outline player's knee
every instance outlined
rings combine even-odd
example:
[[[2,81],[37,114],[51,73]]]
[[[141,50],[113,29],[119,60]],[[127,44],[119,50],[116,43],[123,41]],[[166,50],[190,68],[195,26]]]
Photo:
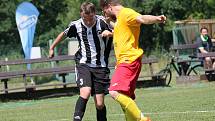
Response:
[[[98,103],[97,102],[96,107],[98,110],[102,110],[104,106],[104,103]]]
[[[80,89],[80,96],[86,99],[88,99],[91,93],[91,88],[85,87],[84,87]]]
[[[109,95],[110,94],[112,98],[116,99],[116,98],[118,94],[118,92],[116,91],[109,91]]]
[[[95,104],[96,108],[100,110],[101,109],[104,107],[104,99],[99,100],[95,101]]]

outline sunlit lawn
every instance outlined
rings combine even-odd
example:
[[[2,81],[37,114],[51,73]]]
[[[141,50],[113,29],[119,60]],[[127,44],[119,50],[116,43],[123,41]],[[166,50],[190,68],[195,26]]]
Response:
[[[150,116],[153,121],[215,121],[215,85],[214,81],[209,83],[198,83],[186,85],[167,87],[141,88],[136,90],[137,99],[136,100],[139,106],[146,116]],[[46,99],[40,100],[33,100],[27,101],[23,100],[4,103],[0,103],[0,121],[70,121],[73,113],[76,100],[78,96],[55,98]],[[108,118],[108,121],[124,121],[124,116],[119,105],[108,95],[106,98],[106,102]],[[88,102],[87,108],[84,119],[84,121],[96,121],[96,115],[94,105],[92,98]]]

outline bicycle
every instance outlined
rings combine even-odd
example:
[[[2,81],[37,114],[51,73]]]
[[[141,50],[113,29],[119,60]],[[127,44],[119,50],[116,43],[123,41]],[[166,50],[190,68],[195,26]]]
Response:
[[[168,86],[169,86],[170,83],[172,78],[172,73],[171,69],[173,66],[173,68],[179,76],[183,76],[200,75],[202,73],[204,73],[203,67],[203,63],[202,60],[199,59],[195,56],[189,56],[190,59],[188,60],[180,60],[180,58],[173,56],[171,56],[171,58],[169,62],[167,64],[165,68],[158,72],[158,76],[159,74],[164,81],[165,79],[165,85]],[[198,62],[198,63],[193,65],[194,62]]]

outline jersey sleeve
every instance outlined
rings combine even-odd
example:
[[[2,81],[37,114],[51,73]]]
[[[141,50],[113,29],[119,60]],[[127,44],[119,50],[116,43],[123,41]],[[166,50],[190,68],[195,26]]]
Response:
[[[140,23],[136,21],[136,18],[141,15],[141,14],[131,9],[128,9],[125,11],[124,12],[126,19],[126,21],[129,26],[140,26]]]
[[[77,30],[75,24],[71,23],[68,28],[64,30],[64,35],[65,35],[70,38],[75,37],[76,37],[77,33]]]
[[[197,45],[198,45],[198,49],[204,48],[202,42],[201,38],[199,36],[196,41]]]
[[[107,22],[104,21],[106,20],[101,19],[100,21],[100,25],[103,32],[105,30],[112,31],[111,26],[110,28],[110,24],[109,26]]]

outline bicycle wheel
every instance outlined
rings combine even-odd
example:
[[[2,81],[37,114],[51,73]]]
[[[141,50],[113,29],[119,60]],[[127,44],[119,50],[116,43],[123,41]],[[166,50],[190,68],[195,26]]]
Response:
[[[203,65],[199,64],[200,65],[196,65],[192,67],[191,68],[189,72],[188,71],[188,76],[191,75],[201,75],[205,73],[204,68],[203,70]]]
[[[165,85],[168,86],[169,86],[170,83],[172,78],[172,73],[170,69],[164,69],[159,72],[158,73],[158,74],[161,78],[162,79],[165,81]]]

